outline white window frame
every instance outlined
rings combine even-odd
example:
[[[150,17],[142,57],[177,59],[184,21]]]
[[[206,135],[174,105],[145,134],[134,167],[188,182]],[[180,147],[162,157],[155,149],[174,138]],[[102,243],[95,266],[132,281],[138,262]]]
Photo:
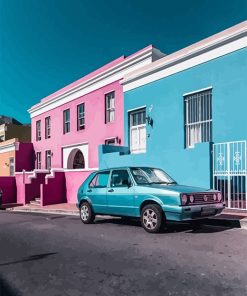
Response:
[[[46,166],[46,170],[50,170],[51,168],[51,154],[52,154],[51,150],[46,150],[45,153],[45,159],[46,157],[45,161],[46,160],[45,164]],[[48,167],[48,159],[50,159],[50,167]]]
[[[36,167],[37,169],[41,169],[41,153],[39,150],[36,154]]]
[[[63,111],[63,133],[66,134],[70,132],[70,109],[67,109]],[[68,113],[68,118],[66,118],[66,114]]]
[[[77,129],[78,131],[81,130],[85,129],[85,103],[80,103],[82,104],[77,105]],[[82,105],[83,110],[80,114],[79,109]],[[82,122],[84,123],[81,123]]]
[[[146,108],[142,108],[144,107],[127,112],[129,113],[129,129],[130,147],[130,151],[132,154],[145,153],[146,151],[146,142],[147,136],[145,139],[145,146],[142,146],[141,143],[141,130],[145,130],[145,135],[146,133]],[[145,111],[145,116],[144,121],[145,123],[134,125],[134,126],[132,125],[133,115],[142,111]],[[138,144],[139,144],[137,148],[133,148],[132,137],[132,133],[133,131],[137,131]]]
[[[184,101],[184,120],[185,138],[184,143],[185,141],[185,148],[194,148],[195,144],[199,143],[208,142],[212,142],[212,88],[208,88],[183,95]]]
[[[105,95],[105,123],[107,123],[114,122],[115,118],[115,91],[113,91],[106,94]],[[113,114],[112,116],[110,115]]]
[[[41,120],[37,120],[39,121],[36,121],[36,141],[41,141]]]
[[[51,138],[51,117],[49,116],[45,118],[45,138],[47,139]]]

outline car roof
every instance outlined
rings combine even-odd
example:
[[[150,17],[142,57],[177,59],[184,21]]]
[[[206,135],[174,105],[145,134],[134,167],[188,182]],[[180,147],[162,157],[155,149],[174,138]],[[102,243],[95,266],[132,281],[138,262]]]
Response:
[[[128,169],[142,168],[146,168],[159,169],[159,168],[148,166],[124,166],[120,167],[115,167],[107,168],[100,170],[96,171],[99,172],[111,170]]]

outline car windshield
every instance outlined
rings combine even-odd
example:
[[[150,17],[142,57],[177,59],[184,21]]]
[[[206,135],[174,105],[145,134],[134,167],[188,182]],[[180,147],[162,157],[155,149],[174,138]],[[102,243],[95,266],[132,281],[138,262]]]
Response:
[[[132,168],[131,171],[134,178],[137,184],[167,184],[165,185],[173,184],[177,184],[169,175],[162,170],[160,169],[153,168],[139,167],[136,168]]]

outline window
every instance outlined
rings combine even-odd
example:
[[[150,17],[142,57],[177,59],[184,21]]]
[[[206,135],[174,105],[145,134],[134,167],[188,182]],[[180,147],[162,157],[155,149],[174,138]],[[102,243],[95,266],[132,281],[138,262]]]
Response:
[[[77,106],[77,129],[78,131],[84,129],[85,129],[85,108],[84,103]]]
[[[45,138],[47,139],[51,137],[50,133],[51,127],[51,120],[50,116],[48,117],[46,117],[45,120]]]
[[[14,176],[15,174],[15,161],[13,157],[12,156],[9,160],[10,175],[10,176]]]
[[[50,170],[51,168],[51,150],[47,150],[46,153],[46,170]]]
[[[63,118],[64,124],[63,128],[64,130],[64,134],[69,133],[70,131],[70,110],[68,109],[64,111],[63,114]]]
[[[36,157],[36,167],[37,169],[41,169],[41,152],[37,152]]]
[[[146,152],[146,110],[147,109],[143,108],[142,109],[136,110],[129,113],[129,117],[130,135],[130,147],[131,153],[139,153]]]
[[[115,145],[116,143],[116,138],[109,138],[111,139],[106,139],[105,141],[105,145]]]
[[[36,122],[36,141],[40,141],[41,139],[41,121],[40,120]]]
[[[108,183],[108,182],[110,171],[103,171],[105,172],[101,172],[95,175],[95,176],[92,180],[89,185],[89,187],[103,188],[107,187]]]
[[[184,111],[185,115],[184,119],[185,125],[185,147],[188,148],[193,147],[197,143],[208,142],[212,142],[212,89],[208,89],[210,90],[203,91],[189,95],[184,96]]]
[[[113,122],[115,117],[115,92],[112,92],[105,95],[105,104],[106,108],[105,113],[105,121],[106,123]]]
[[[129,174],[127,170],[113,170],[111,177],[111,187],[125,187],[130,185],[131,183]]]

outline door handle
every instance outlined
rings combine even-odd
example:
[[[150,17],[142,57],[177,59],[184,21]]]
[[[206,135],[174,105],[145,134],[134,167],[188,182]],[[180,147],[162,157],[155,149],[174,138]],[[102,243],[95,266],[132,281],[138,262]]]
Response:
[[[92,192],[92,190],[90,189],[88,190],[86,191],[88,192]]]
[[[113,189],[109,189],[108,192],[114,192],[114,190]]]

